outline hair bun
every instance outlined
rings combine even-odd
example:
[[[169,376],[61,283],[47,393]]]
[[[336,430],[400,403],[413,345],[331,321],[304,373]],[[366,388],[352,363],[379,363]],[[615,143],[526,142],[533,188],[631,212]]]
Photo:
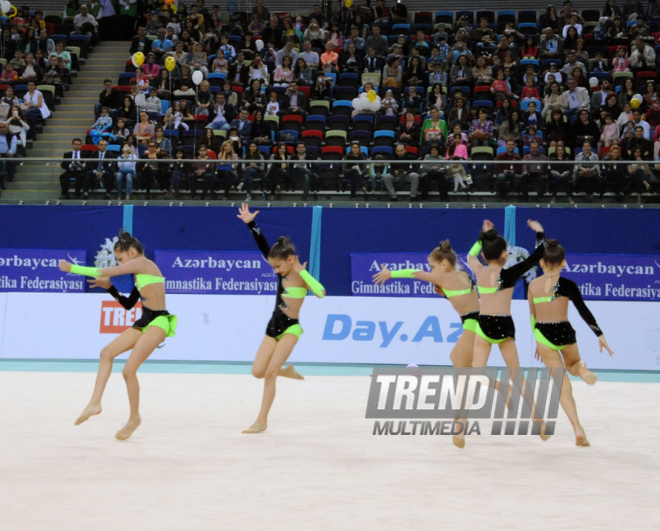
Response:
[[[547,239],[545,242],[545,246],[548,247],[558,247],[559,245],[559,244],[558,240],[554,239]]]
[[[452,249],[449,238],[445,240],[441,241],[438,247],[441,252],[448,252],[452,250]]]
[[[496,240],[499,236],[499,235],[495,229],[489,229],[491,230],[481,232],[481,240],[484,241]]]

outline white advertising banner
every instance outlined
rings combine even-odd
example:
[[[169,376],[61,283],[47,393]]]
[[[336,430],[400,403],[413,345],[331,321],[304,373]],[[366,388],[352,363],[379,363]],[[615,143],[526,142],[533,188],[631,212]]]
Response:
[[[442,365],[450,365],[449,354],[461,332],[460,319],[447,302],[440,299],[408,298],[345,297],[307,298],[300,320],[304,333],[291,358],[293,362]],[[140,307],[127,311],[107,296],[94,294],[70,294],[0,293],[0,322],[2,326],[1,358],[30,359],[97,359],[101,349],[141,315]],[[168,295],[168,309],[180,317],[175,338],[170,338],[151,356],[153,360],[213,361],[252,361],[263,336],[275,302],[273,296],[237,295]],[[570,318],[576,330],[582,357],[592,369],[660,370],[660,305],[652,302],[589,301],[588,305],[596,317],[616,355],[612,357],[599,352],[597,338],[571,307]],[[521,366],[537,366],[533,356],[535,350],[529,322],[529,310],[527,301],[513,301],[512,313],[517,329],[516,338]],[[496,345],[490,357],[490,366],[504,365]]]

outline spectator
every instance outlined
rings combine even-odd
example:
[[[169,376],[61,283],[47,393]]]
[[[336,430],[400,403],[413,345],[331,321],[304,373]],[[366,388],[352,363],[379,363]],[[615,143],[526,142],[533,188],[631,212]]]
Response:
[[[147,150],[140,159],[147,161],[142,164],[142,169],[139,175],[140,179],[140,186],[146,190],[146,199],[151,199],[151,188],[155,185],[162,189],[166,189],[166,184],[168,180],[164,174],[164,169],[162,164],[157,161],[162,157],[157,153],[156,144],[153,140],[149,140],[147,144]]]
[[[579,109],[583,109],[589,112],[590,108],[590,101],[588,92],[586,89],[577,86],[577,81],[570,77],[567,81],[567,90],[562,95],[562,107],[566,115],[570,117],[577,113]]]
[[[105,161],[106,158],[110,159],[114,158],[113,155],[107,152],[107,140],[101,139],[98,143],[98,151],[87,157],[86,169],[84,177],[83,196],[86,200],[89,195],[89,191],[93,189],[98,185],[105,190],[104,199],[110,199],[113,187],[114,175],[114,163],[110,161]]]
[[[570,157],[567,155],[565,146],[562,143],[556,146],[555,152],[551,157],[551,163],[549,167],[550,171],[550,178],[552,182],[552,196],[551,203],[555,203],[557,198],[560,183],[564,183],[569,204],[573,204],[572,194],[573,186],[573,176],[572,167],[567,164],[559,164],[562,162],[569,161]],[[558,161],[555,163],[552,161]]]
[[[423,160],[429,163],[422,165],[420,181],[422,193],[421,200],[428,200],[429,193],[433,186],[433,182],[437,182],[440,196],[440,201],[447,201],[448,197],[447,190],[448,190],[447,181],[445,177],[444,168],[439,162],[444,159],[440,154],[440,146],[436,143],[431,143],[430,152],[424,156]]]
[[[529,186],[530,182],[534,181],[538,182],[537,191],[538,200],[542,200],[547,189],[548,173],[549,168],[547,163],[549,160],[547,156],[541,152],[540,143],[535,141],[530,144],[530,152],[523,157],[523,160],[528,162],[523,167],[523,171],[521,177],[521,189],[524,203],[529,201]]]
[[[169,163],[169,170],[171,173],[170,185],[164,197],[166,199],[170,199],[174,197],[178,200],[184,198],[180,192],[181,182],[186,176],[188,172],[188,164],[184,158],[184,152],[182,148],[178,148],[175,154],[176,162]]]
[[[621,155],[621,151],[619,145],[613,145],[609,151],[608,156],[604,159],[614,164],[603,165],[603,185],[601,189],[601,197],[609,183],[614,191],[617,201],[622,201],[629,177],[627,170],[627,164],[622,162]]]
[[[411,192],[410,199],[416,202],[419,182],[419,174],[415,171],[415,167],[412,161],[412,157],[407,153],[405,145],[399,143],[396,147],[395,153],[392,158],[393,162],[389,169],[390,173],[383,175],[383,181],[392,201],[397,201],[397,196],[393,185],[410,182],[411,186]]]
[[[270,162],[267,167],[267,186],[270,191],[270,200],[275,199],[275,194],[280,192],[283,184],[288,188],[291,187],[291,166],[285,162],[289,160],[286,143],[278,143],[275,153],[270,158]]]
[[[215,181],[216,181],[214,168],[215,166],[214,161],[207,155],[207,146],[203,144],[198,147],[198,155],[192,165],[192,170],[188,178],[188,183],[190,188],[192,200],[197,198],[197,192],[198,182],[202,181],[202,190],[201,199],[205,200],[209,191],[215,195]]]
[[[231,127],[235,127],[237,129],[243,143],[247,145],[249,141],[252,127],[252,122],[248,118],[248,111],[244,109],[239,112],[239,118],[232,121],[231,123]]]
[[[578,112],[578,119],[571,125],[571,144],[574,149],[580,147],[587,139],[591,146],[595,146],[601,134],[600,128],[598,126],[590,117],[587,109],[580,109]]]
[[[264,160],[262,155],[259,151],[257,142],[251,141],[248,146],[245,156],[243,158],[244,162],[242,164],[242,175],[246,193],[245,202],[250,201],[252,198],[253,185],[255,181],[260,180],[263,189],[265,182],[265,176],[264,172],[265,168]]]
[[[96,119],[100,116],[103,107],[113,110],[116,110],[120,105],[120,93],[113,88],[113,82],[109,79],[104,79],[104,90],[99,95],[99,101],[95,104],[94,111]]]
[[[592,202],[593,195],[599,186],[600,170],[597,162],[599,159],[597,154],[592,152],[592,145],[590,141],[586,140],[583,144],[583,151],[575,157],[576,164],[574,167],[574,179],[577,189],[585,192],[585,202]],[[576,163],[582,162],[581,165]]]
[[[416,114],[412,111],[407,111],[405,114],[405,121],[400,124],[399,131],[399,141],[409,145],[419,145],[421,127],[419,123],[416,119]]]
[[[368,192],[363,182],[368,170],[365,155],[362,153],[360,144],[352,141],[349,153],[344,157],[343,172],[343,179],[350,181],[350,199],[355,201],[358,188],[363,192],[366,201],[368,198]],[[343,180],[342,182],[342,190],[343,188]]]
[[[500,197],[504,202],[506,200],[508,191],[512,186],[519,191],[520,187],[521,175],[520,171],[521,167],[517,165],[506,164],[507,161],[521,161],[520,157],[516,152],[516,142],[511,139],[506,141],[506,151],[497,155],[496,159],[499,163],[495,164],[495,171],[497,175],[497,186]]]
[[[493,130],[493,122],[488,119],[488,115],[486,109],[479,109],[479,119],[472,122],[468,133],[473,147],[480,146],[489,146],[491,141]]]
[[[634,163],[628,165],[628,171],[631,177],[633,185],[637,194],[637,203],[642,204],[642,194],[646,191],[650,191],[651,187],[650,181],[654,179],[654,177],[647,162],[646,164],[640,147],[635,147],[633,154]]]
[[[225,191],[223,199],[228,200],[231,189],[238,185],[238,179],[237,174],[239,165],[231,162],[239,161],[239,157],[234,150],[232,140],[230,139],[222,143],[218,156],[217,169],[217,180],[219,184]],[[215,193],[213,193],[213,199],[215,199]]]
[[[148,145],[149,141],[153,139],[154,135],[154,125],[149,122],[149,117],[146,111],[141,111],[139,115],[140,119],[140,122],[136,124],[133,132],[139,144],[144,145]]]
[[[26,116],[30,119],[32,114],[32,119],[37,121],[41,120],[45,120],[50,117],[51,113],[46,103],[42,93],[36,89],[36,85],[34,81],[30,81],[28,84],[28,91],[23,98],[23,107],[26,111]]]
[[[149,53],[151,49],[151,40],[147,36],[146,28],[143,26],[138,27],[138,33],[136,36],[132,37],[132,41],[129,54],[133,55],[138,52],[141,52],[146,57]]]
[[[75,137],[72,142],[72,151],[66,152],[60,167],[65,171],[60,175],[61,193],[60,199],[70,199],[69,192],[70,185],[72,180],[74,181],[75,193],[76,198],[80,198],[84,179],[85,162],[82,160],[86,158],[81,151],[82,141]],[[0,136],[4,130],[6,130],[6,124],[0,123]],[[15,139],[12,141],[13,153],[15,153]],[[0,142],[0,153],[2,150],[2,146]]]

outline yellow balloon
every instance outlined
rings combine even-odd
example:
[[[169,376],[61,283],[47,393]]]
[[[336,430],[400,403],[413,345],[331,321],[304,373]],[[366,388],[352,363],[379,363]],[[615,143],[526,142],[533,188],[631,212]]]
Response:
[[[345,0],[345,6],[349,8],[352,7],[353,3],[353,0]]]
[[[630,102],[632,108],[635,109],[639,108],[640,106],[640,101],[636,99],[632,99]]]
[[[176,61],[173,57],[169,56],[168,56],[165,61],[165,65],[166,69],[170,72],[174,70],[176,66]]]
[[[144,63],[145,57],[143,53],[142,52],[138,52],[134,54],[133,59],[133,63],[138,67],[139,67]]]
[[[370,90],[367,94],[367,98],[369,102],[373,103],[376,100],[377,94],[375,91],[376,90]]]

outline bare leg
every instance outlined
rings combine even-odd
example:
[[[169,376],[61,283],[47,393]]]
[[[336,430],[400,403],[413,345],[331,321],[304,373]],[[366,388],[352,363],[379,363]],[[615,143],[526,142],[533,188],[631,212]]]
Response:
[[[472,367],[486,367],[491,349],[491,344],[477,334],[472,334],[474,338]],[[452,437],[453,444],[459,448],[464,448],[465,444],[465,434],[463,430],[462,432]],[[467,418],[464,418],[459,420],[466,426]],[[465,335],[465,331],[461,337],[461,338]]]
[[[145,331],[135,346],[123,370],[123,375],[127,386],[130,408],[130,415],[127,424],[120,430],[116,433],[116,438],[120,440],[128,439],[141,423],[139,412],[139,384],[136,372],[141,365],[166,338],[166,333],[163,329],[153,326]]]
[[[578,417],[576,404],[572,392],[572,385],[568,376],[564,374],[560,397],[560,402],[575,432],[577,446],[590,446],[585,433],[579,421]],[[560,353],[538,343],[536,344],[545,366],[552,369],[564,367]]]
[[[585,362],[580,359],[577,343],[567,346],[562,349],[562,355],[567,369],[569,373],[582,379],[589,385],[594,385],[597,380],[597,376],[587,369]]]
[[[277,343],[271,357],[264,374],[264,391],[262,401],[262,405],[257,419],[251,427],[243,431],[243,433],[258,433],[267,430],[267,417],[275,397],[276,391],[276,379],[282,367],[290,355],[298,340],[296,336],[292,334],[285,334]]]
[[[141,331],[132,328],[126,330],[105,347],[101,351],[98,371],[94,390],[90,401],[74,424],[78,425],[84,422],[91,416],[100,414],[102,410],[101,405],[101,401],[104,390],[112,371],[113,363],[114,358],[123,353],[133,348],[142,335]]]
[[[515,340],[509,338],[499,345],[501,353],[506,364],[511,370],[511,377],[513,381],[515,373],[515,369],[520,368],[519,359],[515,342]],[[540,419],[533,419],[542,421],[542,426],[540,434],[541,439],[545,441],[549,439],[551,435],[546,435],[545,430],[545,423],[542,418]],[[524,391],[527,383],[523,377],[519,396],[524,397]],[[530,406],[530,410],[533,414],[535,410],[535,403],[533,397]]]
[[[475,333],[467,330],[464,330],[462,334],[452,350],[450,356],[451,361],[454,367],[472,367],[474,344]]]

